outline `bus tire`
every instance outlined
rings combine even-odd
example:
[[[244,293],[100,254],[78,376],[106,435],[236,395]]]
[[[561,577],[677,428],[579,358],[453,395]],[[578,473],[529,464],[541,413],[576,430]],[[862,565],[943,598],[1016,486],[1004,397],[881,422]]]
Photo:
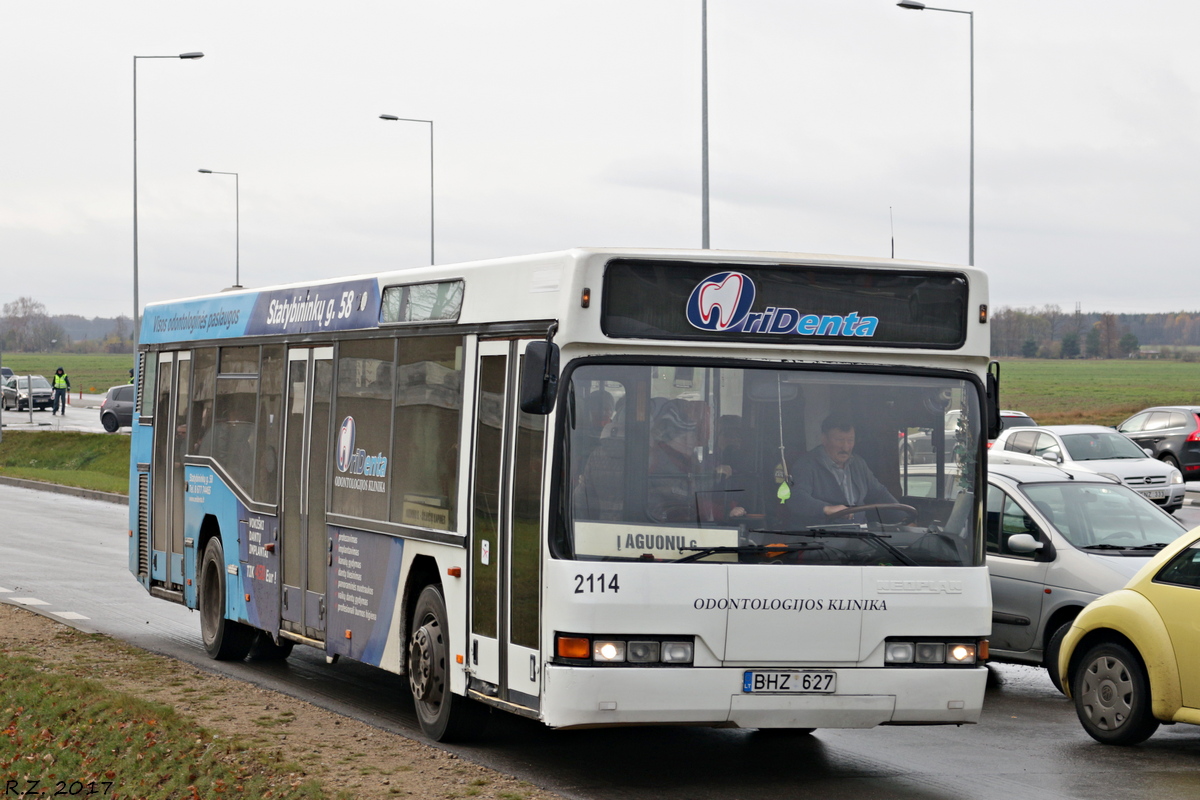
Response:
[[[450,691],[449,678],[450,663],[448,617],[440,586],[428,585],[421,591],[414,608],[412,629],[407,650],[407,668],[416,714],[423,732],[436,741],[447,742],[468,740],[481,734],[487,720],[489,708]]]
[[[248,653],[248,659],[255,661],[279,661],[286,660],[290,655],[294,647],[294,642],[287,639],[280,639],[277,644],[269,632],[258,630]]]
[[[206,546],[201,566],[198,602],[203,643],[209,656],[217,660],[243,660],[248,653],[256,635],[255,629],[225,617],[226,579],[226,568],[222,545],[219,536],[213,536]]]

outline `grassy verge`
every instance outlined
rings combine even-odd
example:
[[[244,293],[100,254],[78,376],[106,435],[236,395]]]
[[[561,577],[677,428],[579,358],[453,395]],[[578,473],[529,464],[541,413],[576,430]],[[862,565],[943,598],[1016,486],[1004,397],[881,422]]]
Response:
[[[299,699],[227,677],[96,634],[85,633],[15,606],[0,603],[0,796],[53,797],[63,780],[62,796],[197,800],[201,798],[333,798],[337,800],[391,800],[402,797],[460,800],[557,800],[556,796],[436,748],[311,705]],[[389,694],[379,697],[380,709],[392,707],[396,699]]]
[[[4,353],[3,366],[11,368],[19,375],[32,374],[50,378],[58,367],[62,366],[71,381],[72,391],[92,394],[105,393],[111,386],[128,382],[128,370],[134,366],[134,356],[130,354],[76,354],[54,353]]]
[[[56,432],[6,431],[0,444],[0,475],[48,482],[107,492],[128,494],[130,437],[72,432]]]
[[[63,794],[93,794],[110,797],[216,797],[221,796],[323,798],[327,796],[316,780],[295,781],[295,770],[275,761],[280,755],[256,752],[237,738],[221,737],[167,706],[108,689],[96,681],[49,671],[37,660],[0,654],[0,679],[5,689],[0,707],[0,777],[6,786],[34,796],[51,794],[61,789]]]

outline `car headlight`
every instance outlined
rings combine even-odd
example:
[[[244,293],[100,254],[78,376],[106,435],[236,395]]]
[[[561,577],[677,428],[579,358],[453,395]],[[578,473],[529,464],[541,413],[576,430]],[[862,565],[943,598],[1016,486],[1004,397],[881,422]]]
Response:
[[[1172,469],[1170,476],[1169,482],[1172,484],[1181,484],[1184,482],[1182,474],[1178,469]]]

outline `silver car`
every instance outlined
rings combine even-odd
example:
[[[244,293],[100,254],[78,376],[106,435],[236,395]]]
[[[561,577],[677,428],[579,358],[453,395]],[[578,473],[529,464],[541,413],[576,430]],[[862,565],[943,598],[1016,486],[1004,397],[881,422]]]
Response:
[[[1004,429],[989,450],[989,464],[1035,464],[1049,462],[1060,466],[1073,474],[1082,472],[1111,476],[1171,513],[1177,511],[1184,502],[1186,489],[1182,473],[1175,466],[1151,457],[1131,439],[1111,428],[1095,425],[1062,425]]]
[[[993,601],[992,659],[1039,665],[1056,665],[1061,642],[1076,615],[1090,602],[1103,594],[1119,589],[1159,550],[1185,532],[1183,524],[1126,486],[1106,477],[1080,472],[1068,472],[1044,462],[1042,466],[1000,465],[989,458],[989,481],[985,527],[986,549]],[[1051,681],[1061,690],[1056,668],[1050,668]]]
[[[16,376],[8,378],[2,388],[2,400],[4,409],[26,410],[30,407],[31,401],[34,408],[43,410],[51,408],[53,391],[48,381],[41,374],[31,376]],[[32,382],[32,393],[29,389]]]

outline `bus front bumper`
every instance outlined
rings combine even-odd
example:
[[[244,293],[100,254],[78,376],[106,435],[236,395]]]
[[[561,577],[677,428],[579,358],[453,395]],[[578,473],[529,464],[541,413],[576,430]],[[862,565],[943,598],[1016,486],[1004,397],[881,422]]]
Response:
[[[546,665],[541,719],[551,727],[584,727],[616,725],[684,724],[753,728],[868,728],[886,724],[971,724],[979,721],[986,680],[985,666],[946,669],[896,668],[837,668],[836,694],[758,694],[741,692],[744,668],[605,668]]]

